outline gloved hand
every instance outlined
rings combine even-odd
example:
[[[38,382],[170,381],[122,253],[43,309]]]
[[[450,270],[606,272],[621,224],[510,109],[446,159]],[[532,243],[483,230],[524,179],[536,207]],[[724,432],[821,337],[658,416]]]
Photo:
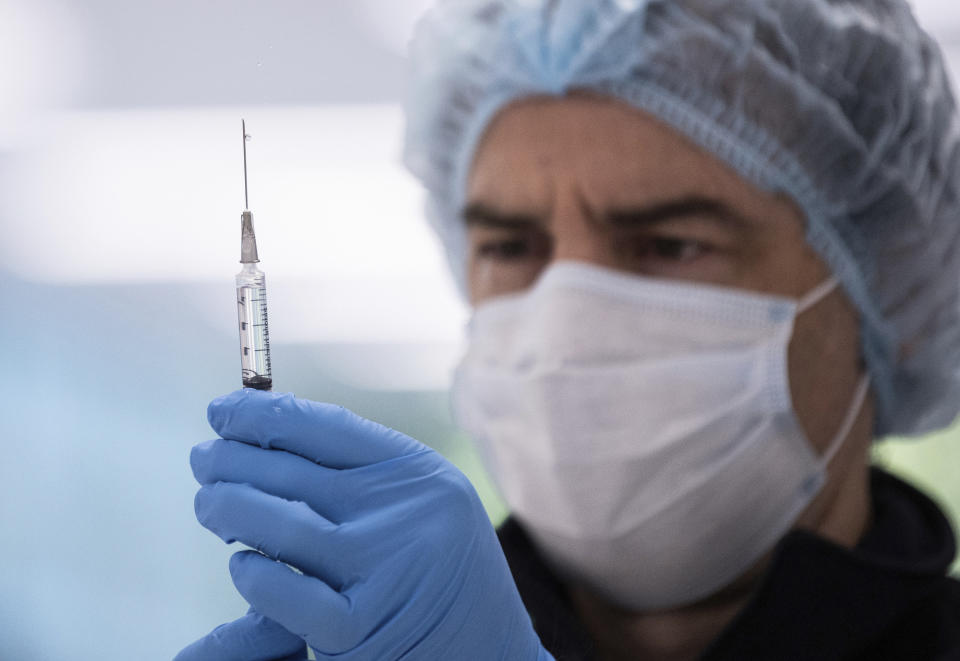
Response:
[[[389,661],[394,659],[434,661],[442,659],[470,660],[553,661],[533,630],[492,527],[476,493],[466,477],[434,451],[400,433],[360,417],[340,407],[297,399],[291,395],[242,390],[213,401],[207,417],[221,439],[197,445],[190,456],[194,474],[202,486],[194,503],[199,522],[229,543],[237,540],[259,551],[240,551],[231,558],[230,571],[236,587],[255,612],[269,619],[245,618],[219,629],[182,652],[177,661],[250,661],[295,655],[295,641],[274,630],[274,622],[306,641],[319,659]]]
[[[302,661],[307,659],[307,648],[303,639],[291,633],[278,624],[257,613],[251,608],[246,616],[218,627],[209,634],[183,649],[173,661]]]

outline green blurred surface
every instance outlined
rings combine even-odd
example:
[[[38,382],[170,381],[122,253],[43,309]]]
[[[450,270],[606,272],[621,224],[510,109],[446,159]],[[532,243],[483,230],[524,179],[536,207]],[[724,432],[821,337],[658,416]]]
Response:
[[[952,523],[955,531],[960,530],[960,418],[951,428],[925,437],[904,439],[892,438],[881,441],[875,446],[873,459],[875,464],[904,478],[931,496],[943,509]],[[953,567],[954,574],[960,576],[960,560],[956,560]]]

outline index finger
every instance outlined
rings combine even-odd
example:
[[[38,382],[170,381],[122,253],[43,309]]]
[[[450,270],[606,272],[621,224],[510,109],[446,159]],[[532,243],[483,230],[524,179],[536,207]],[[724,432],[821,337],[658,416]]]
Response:
[[[355,468],[390,460],[422,450],[425,446],[401,433],[359,416],[340,406],[296,398],[290,393],[277,393],[243,389],[213,400],[208,407],[208,420],[212,428],[223,438],[288,451],[330,468]]]

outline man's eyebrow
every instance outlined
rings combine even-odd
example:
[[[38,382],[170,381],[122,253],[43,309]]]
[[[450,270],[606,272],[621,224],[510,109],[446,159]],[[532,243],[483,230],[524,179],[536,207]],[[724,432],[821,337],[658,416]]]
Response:
[[[526,229],[539,227],[543,224],[537,217],[530,215],[507,213],[499,211],[481,202],[475,202],[468,205],[461,214],[467,226],[482,226],[507,229]]]
[[[709,217],[738,226],[751,227],[754,223],[744,215],[723,201],[708,197],[693,195],[648,206],[625,207],[608,211],[602,214],[602,222],[620,228],[630,228],[657,224],[680,218],[694,216]],[[537,228],[543,226],[543,221],[535,216],[518,213],[502,212],[482,202],[475,202],[468,205],[461,214],[467,226],[482,226],[507,229],[524,229]]]
[[[749,227],[754,224],[746,216],[723,201],[712,198],[694,195],[643,207],[614,209],[603,214],[604,221],[616,227],[625,228],[656,224],[675,219],[692,216],[707,216],[736,225]]]

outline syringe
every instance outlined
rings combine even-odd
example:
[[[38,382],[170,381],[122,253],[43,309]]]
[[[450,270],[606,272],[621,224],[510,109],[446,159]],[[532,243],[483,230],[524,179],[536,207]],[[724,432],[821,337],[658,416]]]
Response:
[[[249,208],[247,180],[247,165],[246,144],[250,137],[246,131],[245,120],[242,120],[245,206],[241,216],[241,262],[243,268],[236,278],[239,331],[241,354],[242,382],[244,387],[268,391],[272,389],[272,379],[265,274],[255,266],[259,261],[253,222],[253,215]]]

